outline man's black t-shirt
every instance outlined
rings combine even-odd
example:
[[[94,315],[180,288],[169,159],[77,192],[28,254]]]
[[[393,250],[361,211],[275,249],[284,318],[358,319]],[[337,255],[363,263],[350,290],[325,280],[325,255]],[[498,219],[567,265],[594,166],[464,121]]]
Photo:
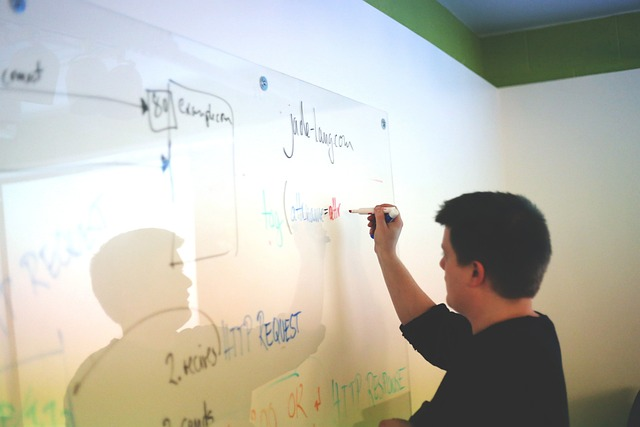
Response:
[[[446,373],[432,400],[423,404],[410,420],[413,427],[469,426],[492,427],[569,427],[569,422],[566,390],[559,344],[554,326],[547,316],[514,318],[494,325],[474,335],[466,318],[450,311],[442,304],[429,310],[419,317],[400,327],[405,337],[430,363],[443,369]]]

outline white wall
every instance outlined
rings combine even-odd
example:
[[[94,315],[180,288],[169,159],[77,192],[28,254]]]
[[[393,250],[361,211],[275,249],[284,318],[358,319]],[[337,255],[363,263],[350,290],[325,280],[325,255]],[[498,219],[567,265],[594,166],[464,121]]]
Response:
[[[640,264],[640,70],[629,71],[501,89],[500,94],[506,175],[509,190],[529,195],[546,214],[551,230],[554,253],[549,270],[538,300],[538,309],[549,314],[555,322],[561,340],[573,426],[626,426],[626,418],[633,398],[640,387],[640,317],[638,313],[640,294],[637,269]]]

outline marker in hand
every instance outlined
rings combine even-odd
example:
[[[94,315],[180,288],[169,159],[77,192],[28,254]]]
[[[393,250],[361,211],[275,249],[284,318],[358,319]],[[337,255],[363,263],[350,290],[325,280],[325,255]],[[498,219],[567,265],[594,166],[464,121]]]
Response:
[[[394,207],[383,207],[383,211],[385,215],[386,222],[389,222],[396,218],[399,214],[398,208]],[[369,215],[374,213],[374,208],[361,208],[357,209],[350,209],[349,212],[351,213],[365,215]]]
[[[399,215],[399,211],[396,207],[390,206],[392,207],[383,207],[383,211],[385,214],[385,219],[387,223],[392,221]],[[351,213],[365,215],[370,215],[374,213],[374,208],[362,208],[358,209],[350,209],[349,212]],[[371,238],[375,237],[372,230]],[[373,219],[374,225],[375,229],[375,219]]]

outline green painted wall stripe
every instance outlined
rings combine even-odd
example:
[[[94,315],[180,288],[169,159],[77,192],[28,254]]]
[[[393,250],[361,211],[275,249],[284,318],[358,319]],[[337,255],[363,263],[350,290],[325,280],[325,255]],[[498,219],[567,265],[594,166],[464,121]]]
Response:
[[[538,29],[479,38],[435,0],[365,0],[370,4],[424,38],[497,87],[516,85],[609,72],[640,68],[640,12]]]
[[[559,79],[640,68],[640,12],[623,15],[508,34],[488,37],[481,39],[484,63],[483,77],[498,87]]]

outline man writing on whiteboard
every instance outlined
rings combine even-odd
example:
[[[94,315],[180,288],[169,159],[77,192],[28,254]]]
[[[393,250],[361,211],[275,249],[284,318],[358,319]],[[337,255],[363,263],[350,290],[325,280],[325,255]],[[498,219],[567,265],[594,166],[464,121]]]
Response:
[[[461,426],[504,427],[525,426],[565,427],[569,426],[566,390],[559,344],[554,326],[548,317],[533,310],[533,298],[537,292],[550,259],[551,247],[548,229],[543,214],[525,197],[504,193],[482,192],[466,194],[445,202],[436,216],[436,221],[444,226],[440,266],[444,271],[448,306],[437,304],[422,290],[397,255],[396,246],[403,224],[401,216],[387,223],[381,206],[377,206],[369,219],[370,232],[374,237],[376,254],[404,336],[430,363],[443,369],[447,372],[432,400],[424,403],[409,420],[392,419],[381,421],[380,427]]]

